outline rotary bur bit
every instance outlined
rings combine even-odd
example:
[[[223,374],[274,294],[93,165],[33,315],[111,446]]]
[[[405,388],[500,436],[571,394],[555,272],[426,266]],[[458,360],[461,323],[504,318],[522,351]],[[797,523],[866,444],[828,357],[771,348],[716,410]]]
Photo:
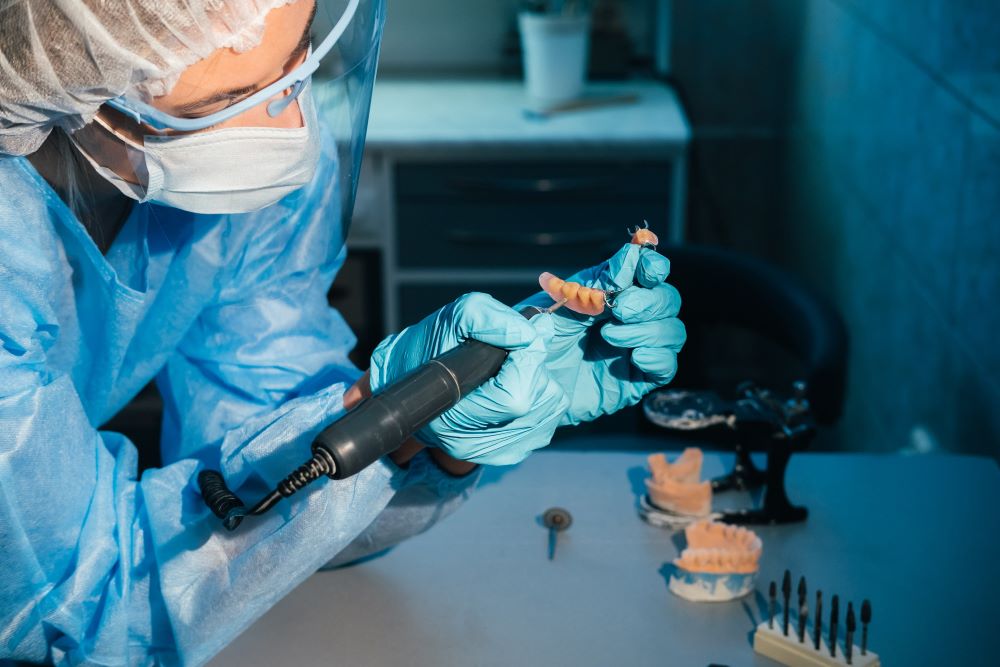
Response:
[[[839,599],[837,595],[833,595],[831,602],[831,614],[829,628],[829,635],[830,653],[831,657],[836,657],[836,653],[838,633]]]
[[[861,656],[867,655],[868,631],[868,625],[871,620],[872,611],[870,602],[867,599],[863,601],[860,614],[860,618],[862,625]]]
[[[786,569],[783,578],[782,584],[783,606],[783,634],[787,637],[789,628],[789,602],[791,591],[791,578],[790,571]]]
[[[816,596],[816,601],[814,613],[814,647],[819,652],[821,643],[822,619],[822,592],[817,589]]]
[[[769,588],[769,628],[773,629],[774,625],[774,619],[776,612],[776,607],[777,587],[775,582],[771,580]]]
[[[800,643],[804,643],[805,637],[806,625],[808,618],[808,609],[806,599],[807,590],[805,577],[801,576],[799,581],[798,588],[798,612],[799,616],[798,639]]]
[[[850,601],[847,608],[846,621],[845,655],[847,664],[852,664],[853,652],[853,640],[856,627],[856,620],[853,605]]]

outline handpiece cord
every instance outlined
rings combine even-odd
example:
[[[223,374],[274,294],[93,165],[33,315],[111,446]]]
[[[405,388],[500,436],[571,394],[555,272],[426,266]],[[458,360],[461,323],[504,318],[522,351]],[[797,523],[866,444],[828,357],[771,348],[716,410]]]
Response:
[[[229,531],[238,527],[246,516],[264,514],[283,498],[287,498],[320,478],[344,479],[353,476],[380,458],[394,451],[417,431],[457,403],[468,393],[496,375],[508,355],[507,351],[476,340],[467,340],[458,346],[428,361],[374,395],[365,399],[355,408],[323,430],[312,443],[312,457],[279,483],[276,488],[250,509],[227,485],[220,471],[202,470],[196,478],[205,503]],[[529,319],[542,310],[530,306],[521,313]]]

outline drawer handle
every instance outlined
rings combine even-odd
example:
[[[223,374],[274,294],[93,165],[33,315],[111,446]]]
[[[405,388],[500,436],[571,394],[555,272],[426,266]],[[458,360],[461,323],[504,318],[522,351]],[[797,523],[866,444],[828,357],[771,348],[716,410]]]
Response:
[[[465,230],[454,230],[448,233],[449,241],[456,244],[469,245],[512,245],[522,247],[557,247],[581,245],[588,245],[609,240],[609,233],[604,230],[598,230],[563,232],[541,232],[517,234],[498,232],[471,231]]]
[[[473,179],[452,179],[447,183],[450,188],[461,192],[539,194],[556,194],[588,192],[607,188],[607,183],[594,179],[545,178],[535,179],[491,179],[487,180]]]

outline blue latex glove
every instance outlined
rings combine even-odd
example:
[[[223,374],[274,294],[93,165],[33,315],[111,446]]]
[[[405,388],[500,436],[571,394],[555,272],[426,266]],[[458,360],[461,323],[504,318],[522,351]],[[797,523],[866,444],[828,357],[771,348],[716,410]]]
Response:
[[[471,293],[442,308],[419,323],[385,339],[372,354],[370,376],[373,393],[421,364],[471,338],[511,351],[498,374],[418,432],[417,439],[443,450],[454,458],[492,465],[505,465],[520,462],[532,451],[548,444],[567,406],[566,395],[546,371],[545,324],[536,328],[520,314],[485,294]]]
[[[686,340],[685,327],[677,317],[682,303],[678,291],[664,282],[669,273],[669,260],[652,249],[628,243],[608,261],[573,275],[566,280],[606,290],[623,290],[616,297],[612,308],[597,316],[579,315],[565,306],[550,315],[538,315],[531,320],[545,338],[548,351],[545,365],[551,375],[561,386],[570,400],[570,406],[562,418],[561,426],[592,420],[636,403],[651,390],[669,382],[676,373],[678,353]],[[553,302],[543,291],[521,304],[547,308]]]

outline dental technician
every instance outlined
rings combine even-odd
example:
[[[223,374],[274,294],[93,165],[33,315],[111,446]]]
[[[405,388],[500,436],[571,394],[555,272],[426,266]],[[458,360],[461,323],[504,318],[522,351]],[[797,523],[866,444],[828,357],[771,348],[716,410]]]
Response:
[[[356,339],[325,297],[346,252],[344,245],[361,156],[385,10],[384,0],[1,0],[0,13],[0,659],[62,664],[203,664],[310,574],[377,552],[427,528],[466,498],[478,478],[477,464],[514,464],[549,442],[555,429],[618,411],[672,378],[684,336],[679,296],[666,282],[669,263],[653,250],[631,246],[574,278],[596,288],[623,289],[611,313],[593,319],[562,310],[529,320],[482,293],[467,295],[381,343],[365,376],[346,357]],[[257,496],[299,463],[314,435],[359,400],[469,337],[511,350],[500,374],[422,430],[414,440],[349,480],[330,480],[231,534],[221,530],[199,495],[195,477],[204,466],[221,470],[236,493]],[[154,379],[165,403],[160,466],[139,473],[134,443],[101,427]]]

